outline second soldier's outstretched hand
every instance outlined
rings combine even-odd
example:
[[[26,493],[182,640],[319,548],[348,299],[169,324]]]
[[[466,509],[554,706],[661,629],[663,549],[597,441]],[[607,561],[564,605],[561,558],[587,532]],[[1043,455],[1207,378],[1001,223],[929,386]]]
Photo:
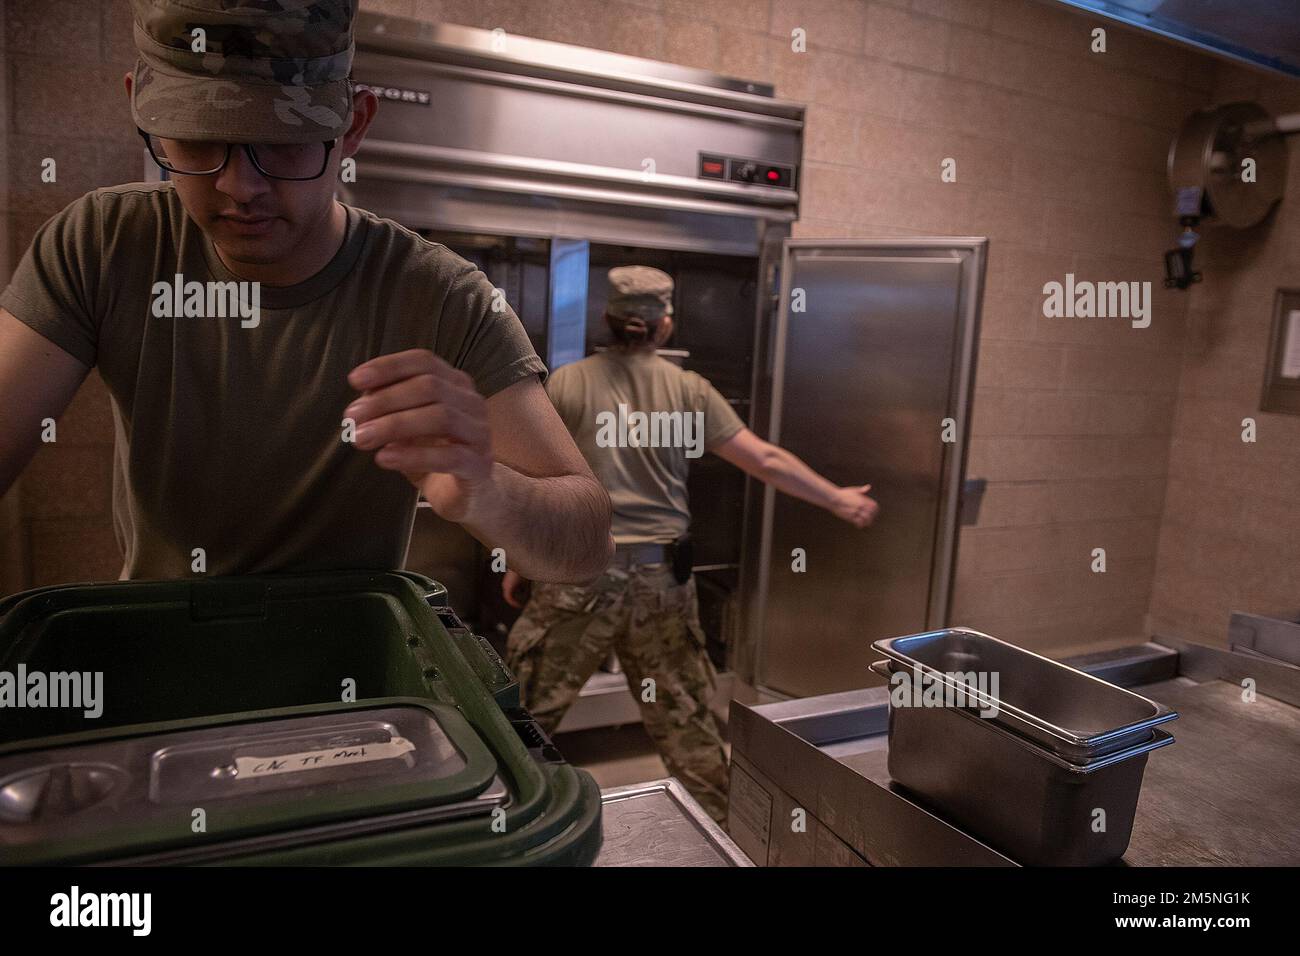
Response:
[[[859,528],[864,528],[873,522],[879,511],[879,503],[867,494],[872,486],[868,485],[841,487],[835,497],[835,502],[830,510],[838,517]]]

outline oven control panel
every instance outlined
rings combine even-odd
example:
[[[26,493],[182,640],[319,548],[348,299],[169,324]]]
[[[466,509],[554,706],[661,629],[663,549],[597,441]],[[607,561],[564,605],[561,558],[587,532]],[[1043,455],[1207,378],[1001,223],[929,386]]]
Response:
[[[753,159],[701,152],[699,156],[698,175],[701,178],[789,189],[794,185],[794,166]]]

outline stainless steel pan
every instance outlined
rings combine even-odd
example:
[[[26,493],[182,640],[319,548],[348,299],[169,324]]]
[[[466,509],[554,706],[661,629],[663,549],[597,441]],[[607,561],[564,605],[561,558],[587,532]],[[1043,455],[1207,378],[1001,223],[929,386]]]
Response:
[[[1153,728],[1178,716],[1169,708],[1068,666],[969,628],[950,628],[874,642],[872,647],[889,658],[892,673],[904,669],[955,688],[958,683],[966,684],[966,695],[975,699],[977,708],[996,713],[987,720],[1023,735],[1066,760],[1080,764],[1152,739]],[[957,675],[997,675],[997,694],[974,687]]]
[[[1067,759],[1034,739],[1014,731],[998,719],[981,717],[972,707],[902,705],[890,699],[888,767],[892,783],[907,790],[957,826],[1025,865],[1098,865],[1118,859],[1127,849],[1148,754],[1173,742],[1173,736],[1151,726],[1137,742],[1083,761]],[[900,666],[897,660],[874,662],[872,671],[891,678]]]

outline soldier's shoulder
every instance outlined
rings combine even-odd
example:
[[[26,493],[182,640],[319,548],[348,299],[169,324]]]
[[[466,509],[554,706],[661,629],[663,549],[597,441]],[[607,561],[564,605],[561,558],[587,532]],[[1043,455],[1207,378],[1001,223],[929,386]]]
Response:
[[[575,370],[575,374],[593,374],[617,366],[619,360],[609,349],[601,349],[579,360],[566,364],[563,368],[571,368]]]
[[[89,193],[84,198],[97,204],[106,209],[148,209],[169,213],[183,213],[183,209],[173,184],[169,180],[160,182],[141,182],[121,184],[97,188]]]
[[[698,390],[705,387],[710,387],[711,383],[701,374],[695,371],[686,369],[672,361],[659,357],[661,372],[691,390]]]
[[[78,197],[48,219],[41,228],[43,232],[86,237],[101,249],[109,247],[133,257],[139,254],[139,243],[158,236],[183,223],[185,213],[170,183],[132,183],[98,188]],[[124,241],[114,242],[114,237],[122,237]]]
[[[602,367],[607,360],[602,353],[596,353],[581,359],[570,362],[551,370],[548,384],[556,384],[571,383],[587,380],[599,374]]]
[[[87,216],[96,218],[142,216],[169,218],[185,214],[171,182],[146,183],[138,182],[96,188],[85,194],[65,207],[62,214]]]
[[[448,280],[481,271],[476,265],[448,247],[390,219],[383,218],[366,209],[353,206],[353,210],[367,230],[372,248],[385,254],[394,261],[426,273],[431,272]]]

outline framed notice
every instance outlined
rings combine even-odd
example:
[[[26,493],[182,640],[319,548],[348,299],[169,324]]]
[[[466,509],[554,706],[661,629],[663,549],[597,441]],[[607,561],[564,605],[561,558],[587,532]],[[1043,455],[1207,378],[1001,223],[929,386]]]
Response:
[[[1300,289],[1279,289],[1276,294],[1272,328],[1261,406],[1262,411],[1300,414]]]

